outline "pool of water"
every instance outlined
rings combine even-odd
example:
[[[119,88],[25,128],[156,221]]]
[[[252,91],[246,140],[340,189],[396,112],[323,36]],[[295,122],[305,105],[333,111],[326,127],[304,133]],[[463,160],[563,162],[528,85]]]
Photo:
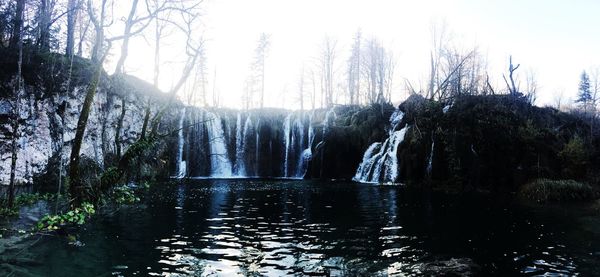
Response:
[[[195,180],[182,183],[155,184],[139,204],[123,207],[114,212],[96,216],[72,236],[58,235],[29,238],[25,243],[33,244],[24,250],[4,251],[0,275],[65,276],[206,276],[259,275],[275,276],[290,275],[381,275],[457,274],[462,275],[535,275],[547,273],[559,275],[595,275],[600,267],[600,222],[595,215],[583,212],[577,207],[526,207],[507,201],[481,196],[459,196],[411,191],[399,186],[383,186],[336,182],[269,180]]]

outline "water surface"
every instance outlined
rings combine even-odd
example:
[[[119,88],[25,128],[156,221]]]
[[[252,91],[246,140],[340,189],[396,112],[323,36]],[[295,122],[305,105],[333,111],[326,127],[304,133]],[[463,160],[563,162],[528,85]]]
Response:
[[[64,234],[32,239],[37,243],[17,255],[30,261],[26,263],[4,264],[0,269],[0,275],[8,274],[42,276],[195,276],[266,275],[271,276],[294,275],[408,275],[453,273],[478,275],[597,274],[595,269],[600,266],[599,230],[597,217],[585,215],[576,207],[523,207],[507,201],[494,200],[484,196],[459,197],[441,194],[410,191],[402,187],[333,182],[274,180],[196,180],[183,183],[164,183],[154,185],[140,204],[123,207],[114,213],[97,216],[76,233],[77,243]],[[18,254],[9,251],[3,254],[5,261]]]

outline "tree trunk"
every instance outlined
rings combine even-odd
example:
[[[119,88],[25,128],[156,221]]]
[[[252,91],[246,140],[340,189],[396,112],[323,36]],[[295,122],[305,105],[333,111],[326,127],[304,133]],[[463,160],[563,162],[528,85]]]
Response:
[[[123,124],[124,119],[126,112],[126,97],[122,95],[121,108],[121,112],[118,123],[117,124],[115,134],[115,146],[117,158],[118,160],[121,156],[121,138],[120,140],[121,135],[121,131]]]
[[[79,205],[85,196],[84,193],[82,181],[80,178],[79,165],[80,152],[88,119],[99,82],[102,71],[102,62],[99,62],[90,84],[88,87],[76,128],[76,132],[72,147],[70,158],[70,166],[69,173],[70,185],[69,189],[71,196],[75,200],[74,205]]]
[[[15,114],[13,120],[12,128],[11,153],[12,151],[11,158],[11,164],[10,179],[8,197],[8,207],[14,207],[15,189],[15,178],[16,172],[17,152],[18,148],[17,143],[19,123],[18,125],[19,114]],[[16,102],[15,100],[15,105],[18,107],[18,98]],[[18,112],[18,108],[16,108],[17,113]]]
[[[48,0],[40,0],[39,19],[39,27],[38,25],[39,31],[38,46],[41,52],[49,51],[50,47],[50,33],[49,35],[50,27],[50,19],[51,21],[50,14],[50,8]]]
[[[133,23],[133,17],[135,16],[138,0],[133,0],[131,9],[126,22],[125,23],[125,27],[123,35],[123,41],[121,47],[121,53],[115,69],[115,73],[118,74],[123,73],[124,63],[128,55],[128,49],[129,41],[131,34],[131,30]]]
[[[22,33],[23,19],[23,15],[25,3],[25,0],[17,0],[15,16],[13,20],[13,26],[12,35],[9,43],[9,47],[12,48],[16,48],[20,42],[21,40]]]
[[[78,6],[77,0],[68,0],[67,13],[67,29],[66,48],[65,52],[67,57],[71,57],[74,53],[74,37],[76,21],[77,6]]]
[[[99,63],[99,59],[101,55],[104,41],[104,29],[105,28],[101,27],[99,28],[95,28],[95,32],[96,36],[93,47],[91,60],[95,63]]]
[[[148,103],[145,109],[145,114],[142,128],[140,138],[143,139],[145,138],[150,117],[151,111],[151,106],[150,108],[151,101],[152,100],[148,99]]]
[[[15,178],[16,172],[17,152],[18,148],[17,143],[18,133],[20,114],[19,100],[21,92],[23,88],[22,71],[23,49],[22,39],[20,35],[22,31],[22,27],[18,29],[19,36],[19,40],[15,43],[18,48],[17,73],[16,88],[14,92],[13,120],[12,124],[11,155],[11,168],[9,185],[8,206],[13,208],[14,202]],[[22,10],[21,15],[22,17]]]

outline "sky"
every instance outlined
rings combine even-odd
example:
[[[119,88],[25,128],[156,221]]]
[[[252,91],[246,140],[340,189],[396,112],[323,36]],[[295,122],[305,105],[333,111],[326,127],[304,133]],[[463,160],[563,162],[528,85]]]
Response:
[[[342,0],[203,0],[202,27],[206,48],[207,65],[209,70],[209,89],[219,91],[221,106],[237,108],[242,106],[241,97],[259,36],[263,32],[269,34],[271,45],[265,65],[265,106],[273,107],[298,108],[298,104],[293,95],[298,89],[300,70],[314,67],[322,40],[326,35],[336,40],[338,80],[343,80],[346,61],[349,55],[353,36],[360,29],[364,37],[375,37],[394,53],[396,67],[392,102],[398,103],[407,96],[404,80],[409,80],[416,88],[427,79],[431,41],[431,28],[443,25],[450,34],[451,43],[465,49],[477,48],[488,62],[488,71],[494,87],[503,88],[502,74],[507,72],[508,58],[512,54],[514,64],[522,64],[516,73],[523,87],[527,73],[535,75],[538,83],[538,105],[553,105],[560,94],[566,99],[575,97],[581,72],[600,66],[600,38],[597,34],[600,26],[600,1],[588,0],[561,1],[557,0],[506,0],[500,1],[456,0],[436,1],[372,0],[364,1]],[[153,50],[149,41],[137,40],[132,46],[133,50],[127,61],[126,71],[143,79],[152,80],[152,60]],[[166,90],[174,83],[184,59],[172,44],[163,48],[163,72],[161,76],[161,89]]]

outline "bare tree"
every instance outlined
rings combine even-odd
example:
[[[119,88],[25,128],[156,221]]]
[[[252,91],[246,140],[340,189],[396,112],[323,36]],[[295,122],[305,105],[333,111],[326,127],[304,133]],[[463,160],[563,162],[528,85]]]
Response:
[[[54,7],[55,1],[45,0],[41,0],[38,8],[37,23],[38,34],[37,43],[38,48],[42,51],[48,51],[50,47],[50,28],[51,22],[50,24],[52,14]]]
[[[311,70],[310,73],[311,73],[310,77],[311,77],[312,90],[311,97],[311,109],[314,110],[315,110],[316,106],[316,99],[317,95],[316,90],[317,92],[316,79],[314,70]]]
[[[25,4],[25,0],[18,0],[16,1],[16,5],[15,14],[13,20],[13,28],[11,38],[9,43],[9,47],[12,48],[16,48],[21,41],[23,31],[24,14]]]
[[[304,66],[303,66],[300,72],[298,83],[298,88],[297,92],[298,92],[297,98],[300,105],[300,109],[303,110],[304,110],[304,106],[305,86],[305,70]]]
[[[554,100],[553,98],[554,103],[554,107],[558,110],[562,110],[562,106],[564,101],[564,89],[560,89],[554,92]]]
[[[253,76],[250,76],[246,78],[244,85],[242,99],[245,110],[248,110],[253,107],[254,92],[255,80],[251,77]]]
[[[255,56],[254,60],[252,64],[252,75],[254,79],[253,83],[253,87],[256,85],[261,86],[258,88],[259,98],[259,107],[262,108],[264,107],[265,78],[265,61],[270,45],[270,39],[268,35],[264,33],[261,33],[258,42],[257,46],[255,50]]]
[[[363,69],[362,75],[365,80],[368,92],[366,97],[367,103],[383,103],[387,101],[391,95],[392,83],[395,64],[392,53],[384,48],[378,40],[373,37],[366,41],[365,46],[362,53]]]
[[[103,49],[105,41],[105,28],[112,25],[112,20],[109,22],[106,21],[107,17],[109,0],[100,0],[101,3],[98,14],[95,10],[92,0],[88,0],[87,5],[87,11],[90,21],[94,27],[95,32],[95,36],[92,48],[91,58],[93,62],[98,63],[100,59],[103,54]],[[112,2],[109,3],[112,4]]]
[[[443,21],[442,23],[432,24],[431,27],[432,49],[430,52],[430,72],[428,88],[428,99],[434,99],[435,93],[439,91],[440,83],[440,69],[442,61],[442,57],[449,41],[449,36],[447,32],[446,24]]]
[[[108,39],[110,41],[122,40],[120,55],[115,68],[115,73],[119,74],[123,72],[124,63],[128,55],[129,42],[132,37],[143,32],[158,15],[163,12],[169,10],[179,10],[189,14],[194,13],[196,8],[202,1],[200,1],[190,6],[170,6],[171,1],[167,0],[159,1],[154,0],[154,5],[151,5],[150,0],[145,0],[146,12],[143,16],[138,16],[137,12],[139,0],[132,0],[132,4],[127,17],[124,21],[124,30],[122,34]]]
[[[528,70],[526,76],[526,85],[524,93],[529,103],[534,104],[537,99],[537,93],[538,87],[537,78],[535,72]]]
[[[160,21],[156,18],[158,14],[166,10],[174,9],[174,7],[167,6],[168,1],[166,0],[162,2],[155,1],[154,7],[151,6],[148,0],[145,1],[147,14],[143,16],[137,16],[138,0],[133,0],[128,16],[124,21],[124,30],[122,35],[114,37],[108,39],[109,42],[118,40],[122,40],[120,56],[115,67],[115,74],[119,75],[123,74],[125,61],[128,55],[129,43],[131,38],[145,30],[154,19],[158,23]],[[127,95],[121,95],[122,100],[121,103],[121,114],[118,121],[115,136],[115,146],[117,157],[121,157],[121,145],[120,134],[127,109],[126,107],[127,101],[126,102]],[[150,103],[148,103],[142,131],[143,137],[145,134],[149,117],[149,107]],[[184,8],[180,10],[188,15],[200,4],[198,3],[192,6]],[[158,75],[155,75],[155,82],[158,83]],[[160,41],[160,36],[156,36],[156,40]],[[158,59],[158,54],[154,57]],[[157,69],[154,73],[158,74]]]
[[[189,8],[178,9],[181,18],[181,22],[162,19],[169,22],[173,26],[185,35],[186,39],[185,46],[185,53],[188,57],[182,69],[182,71],[177,82],[172,87],[168,93],[170,95],[168,101],[157,113],[152,120],[151,137],[157,137],[159,123],[167,109],[171,106],[177,93],[186,82],[202,55],[204,50],[204,41],[201,34],[196,34],[197,25],[196,25],[200,15],[198,12],[190,12]]]
[[[91,20],[90,20],[86,17],[87,13],[81,11],[80,4],[81,6],[81,2],[79,2],[78,7],[76,14],[75,13],[76,19],[74,20],[81,22],[81,24],[76,25],[79,27],[78,34],[77,52],[77,56],[83,57],[83,49],[84,43],[86,40],[87,35],[88,37],[88,31],[91,24]],[[79,1],[84,1],[82,0],[76,0]]]
[[[352,45],[351,51],[351,55],[348,61],[347,74],[348,87],[349,99],[350,104],[357,104],[360,93],[361,73],[361,49],[362,35],[359,29],[355,34],[354,41]]]
[[[323,102],[327,108],[333,106],[333,97],[334,89],[333,91],[334,77],[334,67],[336,56],[336,46],[337,42],[329,36],[325,36],[322,41],[321,46],[319,61],[321,80],[321,91]]]
[[[509,65],[508,69],[509,77],[507,80],[506,75],[503,74],[503,78],[506,84],[509,94],[513,96],[516,96],[520,94],[518,86],[515,83],[515,78],[514,73],[520,66],[520,64],[514,65],[512,61],[512,56],[509,56]]]
[[[589,70],[589,71],[591,90],[592,97],[591,102],[592,109],[595,114],[597,111],[598,98],[600,95],[600,67],[595,67]]]
[[[78,12],[80,0],[68,0],[67,9],[67,30],[66,45],[65,52],[66,56],[70,57],[74,54],[75,36],[76,20],[76,16]]]
[[[438,96],[438,99],[444,100],[465,94],[478,94],[481,89],[483,81],[481,72],[480,57],[476,48],[466,51],[462,51],[455,48],[447,47],[442,58],[441,69],[438,76],[441,77],[442,82],[438,83],[438,90],[433,94]]]
[[[194,25],[199,16],[198,7],[202,1],[188,3],[184,1],[177,2],[172,0],[166,0],[162,3],[158,0],[152,0],[152,6],[155,7],[153,12],[149,14],[155,23],[154,27],[154,60],[153,83],[156,88],[159,84],[160,68],[161,64],[160,55],[161,40],[166,33],[167,26],[174,26],[176,30],[181,31],[186,37],[186,54],[190,57],[195,56],[194,61],[205,58],[203,56],[202,38],[197,42],[198,46],[193,46],[193,33]],[[151,112],[151,99],[149,98],[145,109],[145,113],[140,138],[145,139],[147,131],[150,124]],[[171,89],[172,98],[186,81],[190,73],[185,71],[188,69],[192,71],[195,65],[189,66],[189,59],[184,68],[184,73],[185,77],[179,81],[175,87]],[[176,21],[172,19],[172,12],[182,20]],[[164,4],[168,1],[172,1],[171,5]],[[136,23],[143,22],[139,19]],[[130,31],[130,36],[135,33]],[[153,122],[157,119],[155,115]],[[142,25],[143,28],[148,25]]]
[[[207,107],[207,98],[208,94],[207,89],[207,77],[206,56],[203,50],[198,59],[198,63],[195,68],[194,73],[194,77],[191,85],[187,93],[188,105],[198,105],[198,101],[201,106]]]
[[[220,96],[217,89],[217,69],[215,65],[213,76],[212,87],[212,91],[213,107],[219,107],[220,103]]]

